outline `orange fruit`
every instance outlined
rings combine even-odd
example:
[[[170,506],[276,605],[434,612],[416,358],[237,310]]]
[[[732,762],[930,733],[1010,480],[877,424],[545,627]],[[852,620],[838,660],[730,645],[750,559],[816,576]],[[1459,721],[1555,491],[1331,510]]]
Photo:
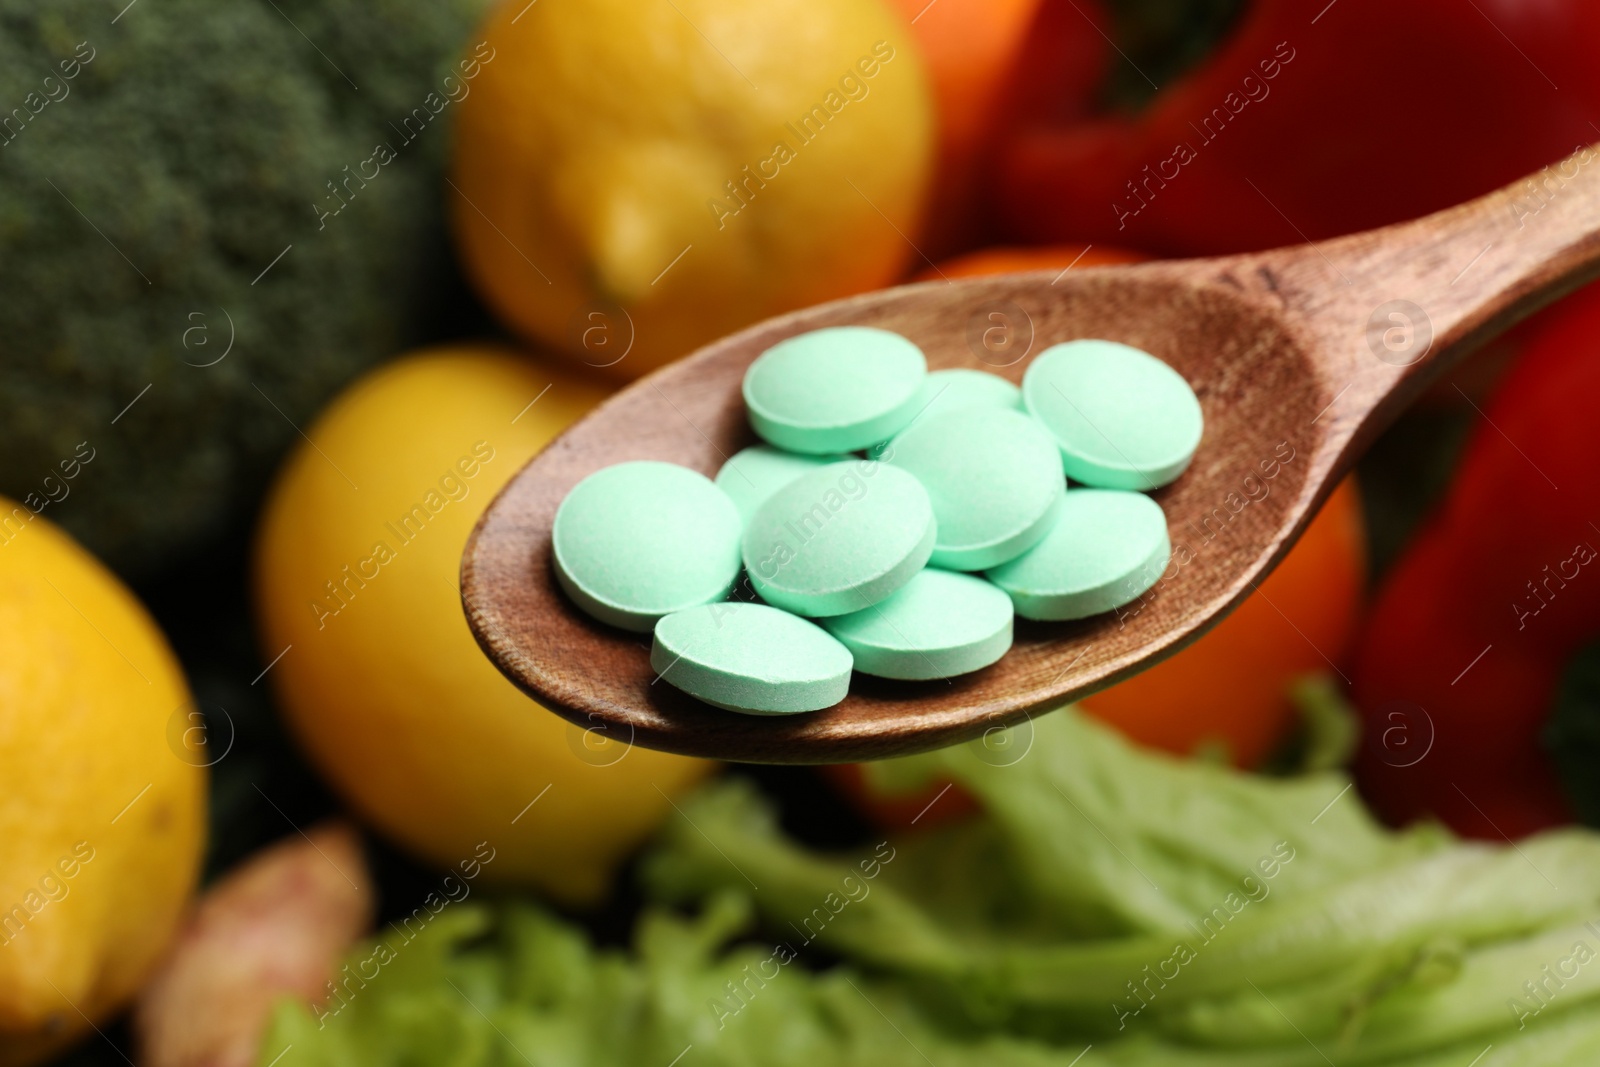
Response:
[[[1006,100],[1006,88],[1041,0],[894,0],[910,27],[928,68],[937,117],[938,145],[935,183],[928,226],[921,246],[927,254],[939,257],[958,245],[978,227],[976,197],[980,188],[986,150],[1003,129],[1000,112]]]
[[[986,248],[953,258],[918,273],[914,280],[920,281],[1048,270],[1055,271],[1142,262],[1150,257],[1131,250],[1101,245],[1058,245],[1035,247],[1026,246]]]

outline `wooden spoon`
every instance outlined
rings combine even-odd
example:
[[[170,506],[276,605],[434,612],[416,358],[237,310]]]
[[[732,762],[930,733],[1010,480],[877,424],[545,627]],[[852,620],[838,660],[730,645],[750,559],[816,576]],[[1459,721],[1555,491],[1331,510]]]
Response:
[[[503,673],[537,701],[595,735],[679,753],[740,761],[815,763],[886,758],[977,738],[1115,683],[1194,641],[1250,593],[1291,546],[1346,468],[1426,384],[1464,353],[1534,310],[1600,274],[1600,170],[1587,170],[1597,155],[1587,148],[1558,166],[1476,201],[1412,222],[1322,243],[1222,258],[924,283],[858,296],[769,319],[634,382],[575,425],[517,474],[483,515],[464,549],[461,590],[472,632]],[[1182,372],[1205,410],[1205,436],[1188,472],[1155,495],[1165,510],[1174,546],[1174,561],[1154,590],[1122,612],[1071,624],[1018,623],[1014,648],[990,668],[948,681],[908,683],[854,676],[849,697],[830,710],[786,717],[749,717],[704,706],[659,679],[649,664],[649,637],[608,628],[573,609],[552,579],[550,531],[556,507],[579,479],[602,467],[627,460],[665,459],[712,475],[729,455],[754,442],[739,391],[744,370],[765,348],[795,333],[842,324],[867,324],[900,332],[922,346],[931,368],[973,367],[1019,381],[1030,356],[1057,342],[1086,337],[1118,340],[1154,353]]]

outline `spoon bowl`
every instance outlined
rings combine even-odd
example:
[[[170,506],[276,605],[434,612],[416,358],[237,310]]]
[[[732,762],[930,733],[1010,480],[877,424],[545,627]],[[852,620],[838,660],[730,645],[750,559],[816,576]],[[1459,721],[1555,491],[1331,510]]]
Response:
[[[1193,642],[1250,593],[1290,547],[1349,464],[1406,403],[1455,358],[1511,322],[1599,273],[1600,183],[1581,171],[1536,218],[1513,210],[1517,186],[1425,219],[1316,245],[1223,258],[924,283],[850,298],[772,319],[717,342],[628,386],[567,431],[512,479],[480,519],[463,553],[462,597],[479,644],[508,678],[550,710],[610,739],[684,754],[753,762],[826,763],[890,757],[979,738],[1112,684]],[[947,681],[893,682],[857,674],[845,701],[822,712],[780,717],[744,716],[706,706],[663,682],[649,664],[650,637],[610,628],[579,612],[556,586],[549,554],[555,508],[580,479],[609,464],[646,459],[674,462],[712,476],[728,456],[755,442],[739,391],[746,367],[766,348],[799,332],[846,324],[892,329],[920,345],[931,369],[964,367],[990,371],[1019,383],[1030,359],[1055,342],[1100,337],[1143,348],[1176,368],[1193,387],[1205,416],[1205,433],[1191,466],[1177,481],[1153,494],[1167,513],[1173,561],[1149,593],[1117,612],[1071,623],[1018,622],[1012,651],[988,668]]]

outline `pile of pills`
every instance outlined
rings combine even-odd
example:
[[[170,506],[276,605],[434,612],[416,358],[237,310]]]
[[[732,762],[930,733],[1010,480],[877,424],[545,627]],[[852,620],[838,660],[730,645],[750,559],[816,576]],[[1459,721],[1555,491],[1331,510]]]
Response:
[[[869,327],[834,327],[792,337],[765,351],[746,372],[742,390],[752,427],[765,442],[731,456],[712,480],[684,467],[653,461],[624,462],[585,477],[566,497],[553,520],[553,557],[558,583],[579,608],[605,624],[654,635],[651,663],[662,679],[708,704],[754,715],[822,710],[844,699],[853,671],[902,681],[945,678],[981,669],[999,660],[1011,646],[1014,616],[1047,621],[1080,619],[1119,608],[1148,591],[1167,567],[1171,548],[1163,509],[1145,493],[1179,477],[1200,442],[1203,415],[1194,393],[1176,370],[1146,352],[1106,340],[1077,340],[1047,348],[1028,365],[1021,387],[976,369],[928,372],[921,349],[901,335]]]

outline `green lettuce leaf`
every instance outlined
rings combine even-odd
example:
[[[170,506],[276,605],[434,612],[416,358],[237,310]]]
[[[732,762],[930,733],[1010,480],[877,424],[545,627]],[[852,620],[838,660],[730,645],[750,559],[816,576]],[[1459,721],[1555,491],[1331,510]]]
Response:
[[[787,838],[762,794],[737,777],[712,783],[681,803],[640,869],[649,898],[630,949],[596,947],[584,932],[530,901],[444,906],[417,929],[392,927],[353,954],[326,1005],[281,1005],[258,1057],[265,1067],[292,1045],[296,1067],[340,1064],[715,1067],[923,1066],[1024,1067],[1590,1067],[1600,1060],[1600,836],[1581,829],[1544,834],[1510,847],[1456,841],[1433,827],[1395,833],[1376,824],[1338,772],[1270,779],[1142,751],[1069,709],[997,739],[889,764],[881,776],[904,784],[948,778],[979,799],[983,813],[963,823],[828,854]]]

